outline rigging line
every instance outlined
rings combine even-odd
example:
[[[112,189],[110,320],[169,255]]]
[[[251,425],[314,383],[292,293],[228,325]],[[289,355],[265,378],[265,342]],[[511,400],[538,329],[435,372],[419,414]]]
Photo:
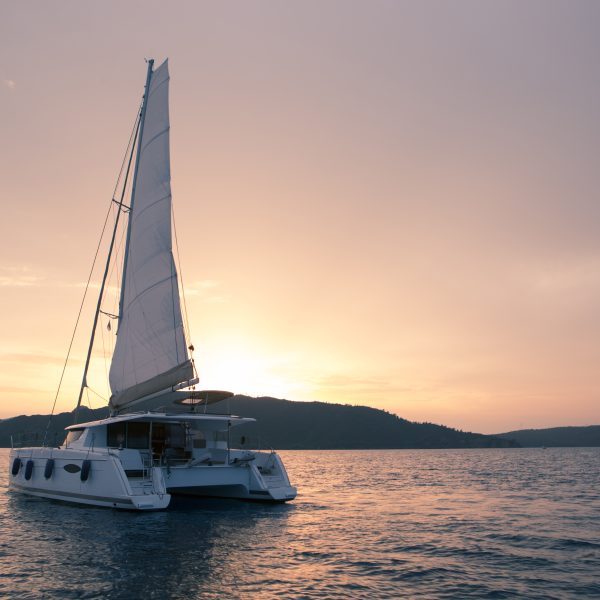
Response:
[[[50,426],[65,373],[75,337],[85,301],[89,288],[94,269],[111,211],[111,207],[109,207],[104,223],[99,241],[96,250],[85,288],[83,296],[78,313],[65,360],[59,381],[58,387],[54,399],[51,412],[47,424],[43,442],[43,446],[45,445],[47,434]]]
[[[112,196],[113,201],[114,200],[125,166],[129,152],[130,147],[135,134],[137,130],[137,124],[140,117],[141,105],[137,110],[133,128],[130,135],[125,154],[124,154],[119,173]],[[119,209],[123,208],[119,205]]]
[[[125,154],[122,161],[118,179],[114,189],[112,198],[113,204],[113,218],[115,221],[120,211],[127,213],[129,212],[129,207],[124,204],[123,201],[118,202],[115,198],[117,191],[119,182],[122,178],[122,174],[127,157],[129,154],[132,142],[135,143],[135,134],[136,136],[138,122],[140,117],[141,105],[136,114],[134,125]],[[116,266],[118,274],[118,256],[124,234],[123,232],[115,254],[115,259],[112,264],[111,271],[108,278],[110,283],[111,279]],[[123,182],[124,189],[120,197],[124,197],[130,182],[128,178]],[[112,313],[116,312],[114,309]]]
[[[95,266],[111,212],[113,203],[112,198],[107,212],[93,260],[76,320],[61,373],[56,393],[53,402],[52,408],[45,431],[42,446],[45,446],[48,432],[55,411],[56,405],[66,370],[72,348],[85,301],[93,274]],[[123,170],[123,166],[136,131],[139,118],[139,110],[138,110],[127,146],[115,188],[112,196],[114,197]]]
[[[139,138],[137,142],[137,149],[136,160],[133,175],[131,198],[129,203],[130,213],[134,208],[135,196],[138,174],[141,158],[141,148],[143,141],[145,119],[150,91],[150,87],[153,71],[154,59],[149,59],[145,87],[140,112],[139,123],[138,128]],[[127,234],[124,253],[123,270],[119,308],[119,326],[123,318],[124,300],[124,294],[127,282],[127,270],[129,249],[133,219],[131,214],[127,222]],[[134,153],[132,148],[131,159]]]
[[[108,402],[108,399],[98,392],[96,391],[92,388],[88,386],[86,389],[87,390],[88,390],[94,394],[105,402]],[[89,402],[89,396],[88,398],[88,404]],[[91,408],[91,403],[90,406]]]
[[[185,319],[184,328],[188,342],[192,345],[190,327],[188,315],[183,274],[181,267],[178,239],[173,204],[171,201],[171,207],[172,217],[176,251],[178,271],[179,271],[179,277],[181,281],[181,294],[183,298],[184,314]]]
[[[176,284],[176,273],[175,264],[173,258],[170,262],[171,276],[171,299],[173,322],[173,332],[174,336],[175,346],[176,359],[178,364],[180,363],[179,352],[179,345],[177,342],[177,334],[178,328],[176,320],[176,308],[175,306],[176,302],[174,296],[174,278]],[[182,319],[182,325],[185,339],[185,326],[183,326],[183,317]],[[179,302],[179,293],[177,299]],[[172,257],[172,251],[171,254]]]
[[[103,315],[111,319],[117,319],[118,317],[118,315],[110,313],[106,311],[100,310],[99,312]]]
[[[136,135],[138,122],[140,118],[141,108],[141,104],[136,115],[136,119],[134,123],[134,128],[131,133],[128,145],[121,166],[121,168],[115,189],[113,191],[113,200],[117,207],[116,209],[117,215],[120,210],[124,210],[125,212],[129,212],[129,207],[125,207],[122,201],[117,203],[115,200],[115,196],[118,188],[118,184],[121,178],[125,163],[129,153],[134,136]],[[129,178],[123,184],[125,189],[123,191],[122,197],[124,197],[129,185]],[[111,278],[116,264],[119,265],[116,259],[113,263],[109,279]],[[121,241],[117,250],[117,255],[119,249],[122,244],[123,232],[121,236]],[[114,217],[116,220],[116,215]]]
[[[116,314],[118,310],[120,277],[120,267],[119,269],[121,251],[126,231],[126,226],[121,231],[120,239],[118,241],[108,278],[109,289],[112,281],[114,284],[114,293],[112,293],[112,298],[111,313],[104,311],[99,311],[110,317],[119,318]],[[131,187],[131,178],[126,176],[121,192],[121,202],[114,201],[115,192],[113,195],[113,218],[116,225],[120,212],[129,213],[131,208],[125,206],[122,199],[126,196]],[[110,381],[108,364],[108,357],[114,355],[115,345],[115,337],[111,334],[108,335],[108,352],[106,351],[104,332],[103,330],[102,335],[105,369],[105,381],[107,394],[110,396]],[[137,118],[134,125],[135,129],[135,134],[132,141],[131,136],[127,152],[129,153],[137,138],[141,108],[137,111]],[[116,282],[114,276],[116,270]]]
[[[113,294],[112,313],[118,315],[120,304],[120,294],[122,282],[122,278],[121,267],[124,262],[124,246],[127,230],[127,225],[121,228],[120,238],[118,241],[114,256],[114,258],[109,276],[109,281],[114,281],[115,294]],[[133,183],[132,178],[128,178],[124,184],[126,186],[122,197],[131,197]],[[111,352],[114,352],[115,346],[115,340],[111,336]]]
[[[87,387],[87,375],[92,353],[96,331],[105,285],[109,271],[110,263],[115,241],[120,213],[120,210],[116,215],[108,250],[108,254],[105,268],[103,273],[102,280],[92,327],[90,342],[88,348],[79,395],[75,412],[75,424],[78,420],[78,410],[81,404],[82,397],[84,388]],[[141,117],[136,121],[133,139],[130,136],[130,143],[127,150],[131,147],[131,151],[127,163],[127,168],[125,172],[125,180],[122,189],[120,201],[122,203],[126,188],[127,179],[129,175],[134,153],[133,149],[135,145],[142,122]]]
[[[105,373],[106,381],[109,377],[108,374],[107,357],[105,341],[104,336],[104,324],[102,319],[101,317],[100,324],[102,343],[102,351]]]
[[[126,228],[122,228],[121,235],[115,251],[115,259],[113,262],[109,276],[109,281],[112,281],[116,269],[116,276],[117,282],[114,287],[118,290],[121,277],[119,267],[120,262],[119,258],[122,249],[126,231]],[[112,314],[117,314],[118,310],[118,306],[116,306],[118,299],[118,294],[116,294],[113,300],[112,309]]]

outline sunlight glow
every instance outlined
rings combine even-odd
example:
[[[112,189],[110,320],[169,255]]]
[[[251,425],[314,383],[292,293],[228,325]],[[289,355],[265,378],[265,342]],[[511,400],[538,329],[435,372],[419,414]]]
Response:
[[[238,394],[258,396],[290,397],[294,391],[294,386],[283,377],[281,373],[290,362],[290,358],[273,356],[259,346],[254,345],[248,340],[232,336],[228,336],[220,339],[214,343],[207,343],[197,352],[195,357],[200,379],[200,388],[205,389],[223,389]]]

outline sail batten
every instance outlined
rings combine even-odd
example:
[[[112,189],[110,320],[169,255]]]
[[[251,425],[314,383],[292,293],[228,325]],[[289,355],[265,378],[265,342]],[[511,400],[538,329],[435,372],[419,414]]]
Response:
[[[170,127],[168,127],[162,131],[158,132],[154,137],[143,144],[141,152],[143,153],[147,147],[151,144],[158,138],[162,135],[169,132],[170,131]]]
[[[114,410],[123,410],[129,403],[167,387],[176,385],[193,377],[193,367],[188,355],[180,303],[176,268],[172,252],[168,85],[169,80],[168,65],[166,61],[152,73],[146,96],[144,127],[140,144],[131,206],[128,245],[125,260],[119,328],[109,376],[112,394],[110,404]]]

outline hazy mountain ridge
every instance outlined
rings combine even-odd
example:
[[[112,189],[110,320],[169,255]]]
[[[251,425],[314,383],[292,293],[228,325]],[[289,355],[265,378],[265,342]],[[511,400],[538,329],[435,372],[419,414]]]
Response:
[[[600,425],[593,425],[591,426],[570,426],[539,429],[528,429],[512,431],[495,435],[497,437],[516,440],[520,446],[525,447],[600,447]]]
[[[464,432],[440,425],[411,422],[382,410],[369,407],[315,402],[297,402],[266,397],[256,398],[237,396],[230,401],[232,413],[257,418],[258,422],[240,427],[239,432],[253,437],[259,434],[271,447],[283,449],[345,449],[378,448],[458,448],[481,447],[508,447],[518,445],[512,441],[481,434]]]
[[[466,432],[435,424],[411,422],[382,410],[368,407],[314,402],[297,402],[266,397],[254,398],[246,396],[236,396],[211,408],[210,412],[227,412],[256,418],[258,422],[241,426],[232,430],[232,442],[237,443],[243,435],[249,440],[260,440],[261,446],[282,449],[446,448],[513,447],[519,445],[512,440],[502,437]],[[31,446],[40,444],[43,440],[49,416],[45,415],[26,416],[22,415],[0,422],[0,447],[10,447],[12,435],[35,432],[39,434],[28,442]],[[61,413],[53,416],[46,439],[50,444],[62,443],[65,427],[73,423],[73,413]],[[79,421],[88,421],[107,417],[107,407],[93,410],[81,407]]]

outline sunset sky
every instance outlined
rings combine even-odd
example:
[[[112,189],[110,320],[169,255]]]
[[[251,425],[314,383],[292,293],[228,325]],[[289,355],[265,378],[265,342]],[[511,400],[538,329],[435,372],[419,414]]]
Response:
[[[171,137],[173,201],[192,340],[203,387],[294,399],[370,405],[412,419],[489,433],[521,428],[600,423],[600,3],[593,1],[302,1],[288,2],[3,2],[0,6],[0,153],[2,217],[0,227],[0,417],[50,411],[86,280],[144,85],[146,57],[169,58],[171,77]],[[97,290],[90,292],[57,410],[74,408]],[[103,325],[94,367],[92,406],[102,406],[107,393],[103,358],[113,335]]]

